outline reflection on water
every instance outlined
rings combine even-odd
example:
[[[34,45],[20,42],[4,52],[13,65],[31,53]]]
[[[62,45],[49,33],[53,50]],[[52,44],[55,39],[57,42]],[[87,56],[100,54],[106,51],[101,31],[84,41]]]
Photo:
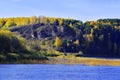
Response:
[[[63,65],[55,64],[57,65],[43,64],[24,64],[26,65],[20,64],[14,64],[12,65],[0,65],[0,80],[120,80],[120,67],[106,66],[93,66],[77,65]]]

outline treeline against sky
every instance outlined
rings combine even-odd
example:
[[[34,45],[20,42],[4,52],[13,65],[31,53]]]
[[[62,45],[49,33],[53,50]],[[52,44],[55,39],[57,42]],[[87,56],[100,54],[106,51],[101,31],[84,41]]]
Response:
[[[62,28],[63,26],[64,30],[63,31],[64,35],[71,35],[68,37],[67,38],[60,35],[56,35],[56,38],[53,38],[53,44],[56,43],[57,50],[65,53],[69,52],[74,53],[83,53],[82,56],[87,56],[104,57],[120,57],[120,19],[100,19],[96,21],[86,21],[84,24],[82,21],[71,19],[56,18],[46,17],[40,16],[42,17],[31,16],[33,17],[26,17],[8,18],[1,18],[0,21],[0,29],[5,30],[3,29],[7,29],[11,27],[15,27],[28,25],[43,24],[44,26],[47,25],[58,26]],[[58,38],[57,39],[57,40],[54,39]],[[71,36],[73,37],[70,37]]]

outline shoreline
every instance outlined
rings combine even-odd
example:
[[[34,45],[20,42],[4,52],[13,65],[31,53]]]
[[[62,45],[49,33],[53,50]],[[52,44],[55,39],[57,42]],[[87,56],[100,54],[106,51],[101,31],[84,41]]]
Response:
[[[119,60],[117,59],[106,59],[96,58],[82,57],[78,57],[74,58],[51,58],[54,60],[49,62],[51,63],[49,64],[80,64],[84,65],[97,66],[120,66],[120,58]]]
[[[105,59],[101,58],[96,58],[82,57],[68,58],[62,58],[52,57],[47,58],[50,60],[20,60],[12,62],[7,61],[5,62],[0,62],[0,64],[68,64],[73,65],[77,64],[75,65],[79,64],[83,65],[96,66],[120,66],[120,59],[107,59],[103,58]]]

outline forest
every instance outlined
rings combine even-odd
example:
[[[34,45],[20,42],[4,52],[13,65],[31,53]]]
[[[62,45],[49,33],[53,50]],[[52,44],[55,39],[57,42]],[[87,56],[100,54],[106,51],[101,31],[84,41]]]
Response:
[[[31,17],[26,17],[6,18],[0,18],[0,59],[3,61],[10,60],[29,59],[47,59],[48,56],[54,57],[62,55],[67,55],[71,54],[76,56],[77,57],[81,57],[79,56],[86,57],[95,57],[114,58],[120,58],[120,19],[101,19],[94,21],[87,21],[83,23],[82,21],[73,19],[56,18],[50,17],[38,16],[40,17],[33,16]]]

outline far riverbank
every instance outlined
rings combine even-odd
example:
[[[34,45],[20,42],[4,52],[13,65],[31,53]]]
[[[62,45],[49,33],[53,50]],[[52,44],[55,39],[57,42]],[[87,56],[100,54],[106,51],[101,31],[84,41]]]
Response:
[[[118,59],[108,59],[96,58],[82,57],[72,57],[74,58],[63,57],[59,58],[61,57],[48,57],[48,60],[19,60],[21,61],[17,60],[19,61],[9,62],[10,61],[5,62],[1,62],[1,64],[72,64],[70,65],[74,64],[72,65],[77,64],[87,65],[98,66],[120,66],[120,60]]]

